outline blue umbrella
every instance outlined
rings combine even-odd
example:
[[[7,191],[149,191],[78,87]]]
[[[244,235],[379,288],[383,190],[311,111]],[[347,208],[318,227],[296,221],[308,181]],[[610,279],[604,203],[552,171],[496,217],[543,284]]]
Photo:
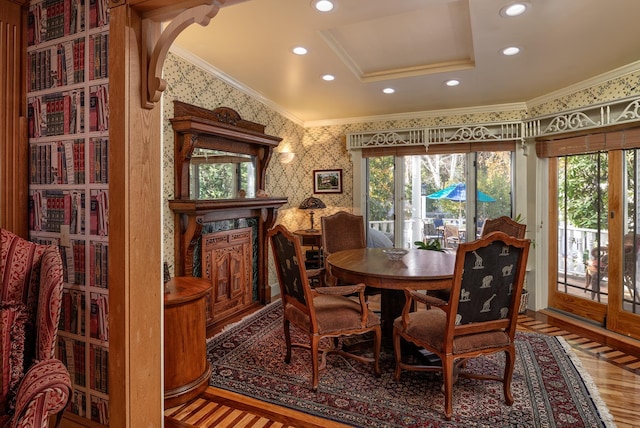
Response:
[[[427,195],[427,198],[434,199],[446,199],[461,202],[466,201],[466,183],[459,183],[447,187],[429,195]],[[482,202],[495,202],[496,200],[492,197],[482,192],[477,191],[477,201]]]

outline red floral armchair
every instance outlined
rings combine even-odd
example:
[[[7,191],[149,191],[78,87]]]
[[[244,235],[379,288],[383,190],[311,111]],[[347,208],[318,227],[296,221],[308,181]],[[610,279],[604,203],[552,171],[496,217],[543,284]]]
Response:
[[[0,286],[0,363],[2,370],[0,381],[0,427],[47,427],[50,415],[58,414],[56,426],[60,424],[62,412],[68,403],[72,390],[70,376],[64,364],[54,357],[58,326],[61,310],[63,267],[60,253],[56,247],[37,244],[23,239],[4,229],[0,229],[1,233]]]

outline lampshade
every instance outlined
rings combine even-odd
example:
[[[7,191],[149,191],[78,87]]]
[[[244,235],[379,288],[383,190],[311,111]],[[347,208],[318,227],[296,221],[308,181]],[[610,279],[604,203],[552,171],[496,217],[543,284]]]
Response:
[[[299,207],[299,209],[317,209],[326,208],[326,206],[323,201],[318,198],[314,197],[308,197],[302,201]]]
[[[311,225],[310,229],[305,230],[308,232],[318,232],[318,230],[314,228],[314,215],[313,210],[316,209],[327,208],[323,201],[318,198],[313,197],[309,197],[304,199],[300,205],[298,209],[310,210],[310,221]]]

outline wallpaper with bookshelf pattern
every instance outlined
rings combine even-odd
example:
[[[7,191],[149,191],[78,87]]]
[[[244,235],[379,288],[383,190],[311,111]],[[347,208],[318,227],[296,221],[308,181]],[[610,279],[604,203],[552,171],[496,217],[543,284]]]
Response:
[[[163,125],[163,168],[165,200],[173,198],[173,133],[169,119],[173,117],[173,99],[210,109],[223,106],[236,110],[245,119],[266,125],[265,133],[283,138],[276,152],[286,151],[295,153],[295,158],[288,164],[279,163],[277,154],[272,160],[267,171],[267,192],[273,196],[287,196],[290,202],[279,211],[278,222],[293,230],[308,227],[309,215],[296,208],[303,199],[313,194],[313,170],[343,169],[343,193],[319,195],[328,208],[316,211],[316,222],[323,215],[329,215],[340,210],[350,211],[353,204],[353,171],[351,159],[346,149],[346,134],[352,132],[482,123],[501,121],[522,120],[530,116],[539,116],[635,95],[640,93],[640,71],[539,105],[530,110],[488,112],[473,114],[452,114],[448,116],[376,121],[305,128],[293,122],[263,103],[177,55],[169,53],[164,69],[164,77],[168,84],[163,97],[164,118]],[[164,257],[171,267],[174,256],[173,245],[173,218],[171,210],[165,204],[164,211]],[[272,277],[270,268],[270,284],[276,281]]]

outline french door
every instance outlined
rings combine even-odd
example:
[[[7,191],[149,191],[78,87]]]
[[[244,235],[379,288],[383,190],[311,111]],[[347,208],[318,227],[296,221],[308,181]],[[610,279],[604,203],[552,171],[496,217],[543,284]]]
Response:
[[[496,150],[475,152],[396,156],[374,156],[366,158],[366,183],[363,189],[366,193],[366,215],[369,226],[382,231],[389,236],[397,247],[412,248],[416,241],[422,241],[432,236],[438,236],[434,224],[452,224],[458,231],[457,242],[475,239],[479,232],[482,220],[503,215],[512,216],[512,150]],[[457,185],[462,185],[466,193],[438,193],[442,190]],[[457,240],[442,240],[443,247],[451,246]],[[476,197],[466,198],[474,193]]]
[[[550,197],[551,249],[549,263],[549,306],[598,322],[610,330],[640,339],[640,259],[639,255],[640,241],[638,226],[640,219],[640,156],[640,149],[614,150],[550,158],[550,179],[552,194],[557,194],[557,198]]]

